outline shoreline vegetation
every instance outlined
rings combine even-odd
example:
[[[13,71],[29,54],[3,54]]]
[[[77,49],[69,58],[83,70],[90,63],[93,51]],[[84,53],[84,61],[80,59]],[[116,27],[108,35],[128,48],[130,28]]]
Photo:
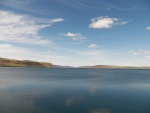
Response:
[[[3,58],[0,57],[0,67],[27,67],[42,68],[75,68],[75,67],[67,66],[53,65],[52,63],[44,62],[40,62],[28,60],[17,60],[13,59]],[[150,69],[150,67],[146,66],[140,66],[142,67],[138,66],[121,66],[105,65],[97,65],[93,66],[84,66],[76,67],[77,68],[86,68],[91,69],[89,68],[102,69]]]

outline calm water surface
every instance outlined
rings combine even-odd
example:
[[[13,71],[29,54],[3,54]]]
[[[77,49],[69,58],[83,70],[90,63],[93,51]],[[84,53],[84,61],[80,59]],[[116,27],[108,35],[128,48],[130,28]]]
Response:
[[[118,69],[120,70],[94,69],[57,69],[35,68],[15,68],[1,67],[0,70],[0,113],[150,113],[150,70],[124,70]]]

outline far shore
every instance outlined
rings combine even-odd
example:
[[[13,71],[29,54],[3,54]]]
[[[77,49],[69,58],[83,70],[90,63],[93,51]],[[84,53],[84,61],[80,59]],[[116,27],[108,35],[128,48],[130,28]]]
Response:
[[[0,58],[0,67],[25,67],[40,68],[79,68],[94,69],[92,68],[97,69],[150,69],[150,67],[148,66],[124,66],[108,65],[102,65],[86,66],[75,67],[71,66],[65,66],[55,65],[51,63],[47,62],[40,62],[28,60],[19,60],[4,58]]]

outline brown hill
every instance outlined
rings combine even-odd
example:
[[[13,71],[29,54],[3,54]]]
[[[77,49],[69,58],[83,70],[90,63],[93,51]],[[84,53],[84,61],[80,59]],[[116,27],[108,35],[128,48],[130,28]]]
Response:
[[[105,65],[97,65],[93,66],[81,66],[78,68],[93,68],[106,69],[150,69],[150,67],[142,66],[141,67],[135,66],[119,66]]]
[[[27,60],[17,60],[4,58],[0,58],[0,66],[3,67],[39,67],[48,68],[52,68],[52,64],[50,63],[43,62],[39,62]]]

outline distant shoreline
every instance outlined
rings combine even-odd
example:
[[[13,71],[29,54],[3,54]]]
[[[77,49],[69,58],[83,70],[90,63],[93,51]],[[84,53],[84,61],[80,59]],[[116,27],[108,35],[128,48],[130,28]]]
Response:
[[[142,67],[138,66],[119,66],[105,65],[96,65],[94,66],[81,66],[78,68],[87,68],[90,69],[90,68],[94,69],[92,68],[97,69],[150,69],[150,67],[146,66],[140,66]]]
[[[4,58],[0,58],[0,67],[25,67],[40,68],[76,68],[71,66],[67,66],[53,65],[52,63],[44,62],[40,62],[28,60],[19,60]],[[93,66],[85,66],[75,67],[77,68],[92,69],[150,69],[150,67],[148,66],[117,66],[113,65],[115,66],[111,65],[97,65]]]

